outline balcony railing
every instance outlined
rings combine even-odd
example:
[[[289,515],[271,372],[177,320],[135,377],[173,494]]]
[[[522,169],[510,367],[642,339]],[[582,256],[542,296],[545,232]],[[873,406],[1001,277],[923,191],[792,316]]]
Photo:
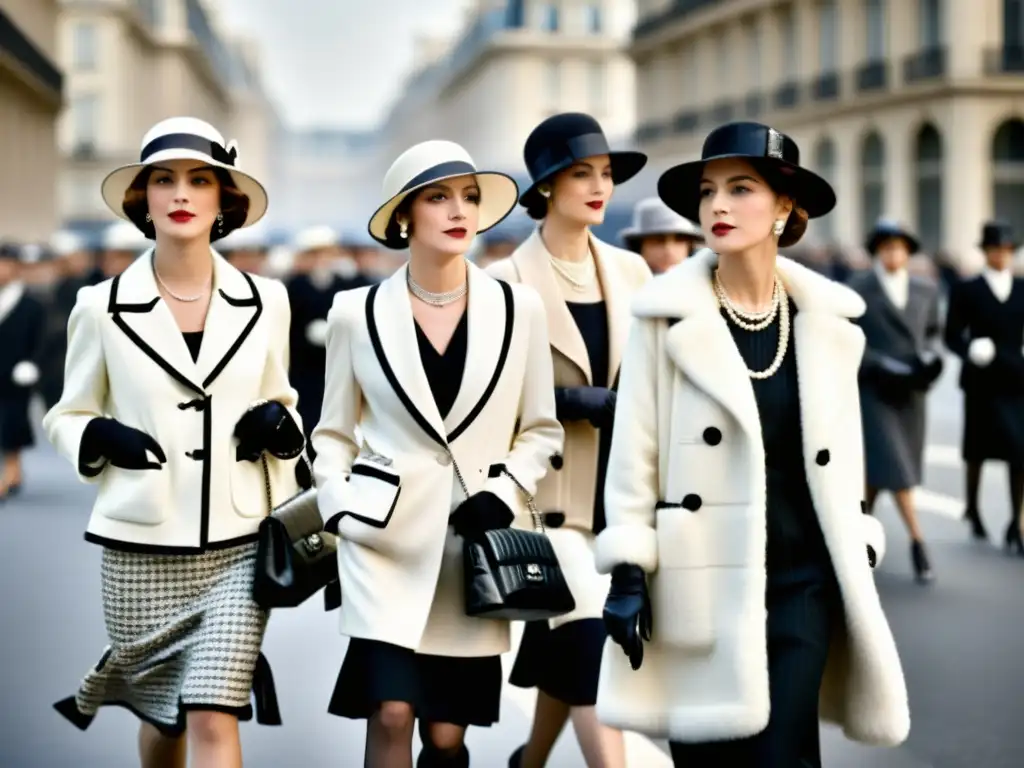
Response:
[[[675,133],[680,134],[686,134],[691,133],[699,127],[700,123],[699,113],[693,110],[685,110],[676,114],[672,122],[672,128]]]
[[[787,109],[792,108],[798,105],[800,100],[800,88],[798,83],[793,80],[782,85],[775,91],[774,98],[774,104],[777,109]]]
[[[675,0],[670,7],[660,13],[644,19],[637,24],[633,32],[634,39],[647,36],[655,32],[663,26],[686,16],[693,12],[718,4],[721,0]]]
[[[838,98],[840,89],[840,79],[837,72],[827,72],[818,76],[812,83],[811,90],[814,99],[819,101],[832,100]]]
[[[919,50],[905,58],[903,64],[903,77],[906,82],[913,82],[944,77],[947,69],[947,48],[943,46]]]
[[[747,95],[744,101],[744,111],[747,118],[755,119],[760,116],[764,109],[764,96],[760,93],[752,93]]]
[[[876,61],[868,61],[859,67],[856,74],[857,84],[857,88],[859,92],[867,92],[881,90],[888,88],[889,73],[889,69],[886,61],[880,59]]]
[[[57,94],[61,93],[63,85],[63,76],[61,72],[47,56],[38,49],[4,11],[0,8],[0,52],[4,52],[17,61],[43,85]]]
[[[1024,74],[1024,45],[1016,44],[1005,44],[999,48],[986,50],[984,54],[985,58],[984,62],[986,74]]]

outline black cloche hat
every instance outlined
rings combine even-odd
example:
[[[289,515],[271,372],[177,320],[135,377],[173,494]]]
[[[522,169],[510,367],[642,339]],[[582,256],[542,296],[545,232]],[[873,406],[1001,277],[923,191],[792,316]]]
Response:
[[[875,255],[880,244],[885,240],[893,238],[903,239],[906,243],[911,254],[917,253],[920,249],[920,242],[907,228],[897,221],[886,218],[880,218],[876,223],[866,239],[865,247],[869,254]]]
[[[836,197],[831,185],[820,176],[800,166],[799,148],[792,138],[766,125],[753,122],[733,122],[716,128],[705,139],[700,160],[693,161],[675,166],[663,173],[658,182],[658,192],[663,201],[679,214],[693,221],[699,221],[700,182],[704,166],[707,162],[718,159],[735,158],[749,159],[771,164],[785,180],[785,192],[793,197],[797,205],[806,211],[809,218],[820,217],[830,212],[836,204]]]
[[[583,113],[563,113],[552,116],[540,123],[527,138],[524,148],[524,159],[533,184],[518,198],[521,205],[528,206],[539,198],[537,187],[559,172],[588,157],[606,155],[610,158],[613,182],[620,185],[634,176],[647,164],[647,155],[636,151],[612,151],[598,121],[591,116]]]
[[[994,247],[1001,247],[1008,246],[1017,247],[1018,243],[1014,235],[1013,230],[1011,225],[1002,221],[990,221],[983,224],[982,238],[979,244],[979,248]]]

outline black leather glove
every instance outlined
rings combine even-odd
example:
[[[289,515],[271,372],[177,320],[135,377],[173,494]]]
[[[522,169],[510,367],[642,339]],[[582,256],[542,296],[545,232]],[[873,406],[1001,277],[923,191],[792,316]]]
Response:
[[[304,446],[304,436],[289,412],[282,404],[276,401],[268,401],[246,411],[235,425],[234,436],[238,441],[236,452],[236,461],[257,461],[265,450],[275,457],[284,459],[293,458],[301,452]]]
[[[578,421],[587,420],[597,429],[611,428],[613,421],[616,402],[616,391],[607,388],[585,386],[581,387],[555,387],[556,417],[562,421]]]
[[[514,520],[514,513],[498,496],[489,491],[481,491],[464,500],[452,513],[449,518],[449,523],[454,529],[456,534],[470,540],[478,538],[487,531],[508,528]]]
[[[624,650],[634,670],[639,670],[643,660],[643,641],[650,641],[652,634],[652,614],[645,573],[638,565],[622,564],[615,567],[612,573],[611,587],[603,611],[603,618],[609,637]]]
[[[167,458],[161,447],[151,435],[110,418],[94,418],[86,427],[83,433],[80,451],[80,465],[94,464],[103,458],[117,468],[133,470],[161,469]],[[152,454],[158,461],[152,461],[148,454]]]
[[[928,390],[942,374],[944,367],[943,360],[939,355],[928,357],[919,357],[914,368],[914,376],[915,388],[921,390]]]

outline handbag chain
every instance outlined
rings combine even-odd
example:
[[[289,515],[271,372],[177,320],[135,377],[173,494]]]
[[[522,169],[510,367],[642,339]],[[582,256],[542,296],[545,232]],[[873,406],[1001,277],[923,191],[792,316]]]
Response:
[[[265,451],[260,456],[263,473],[265,493],[268,509],[268,515],[273,513],[274,509],[269,468]],[[313,478],[313,471],[312,467],[304,448],[300,455],[301,459],[305,464],[309,472],[311,481],[315,488],[315,481]]]
[[[512,481],[523,495],[532,518],[535,532],[546,534],[543,517],[537,507],[533,496],[506,467],[502,467],[501,472]],[[467,485],[449,446],[445,445],[444,448],[452,463],[457,478],[467,500],[470,495]]]

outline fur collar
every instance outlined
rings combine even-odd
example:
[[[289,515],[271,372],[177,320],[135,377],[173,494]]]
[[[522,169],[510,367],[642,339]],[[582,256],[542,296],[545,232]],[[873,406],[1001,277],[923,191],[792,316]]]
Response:
[[[711,279],[711,272],[718,262],[718,255],[708,248],[703,248],[674,268],[654,279],[638,293],[633,302],[633,314],[638,317],[667,317],[680,318],[708,312],[717,314],[719,310]],[[777,266],[786,288],[800,312],[821,312],[844,318],[856,318],[864,313],[866,306],[860,295],[846,286],[823,276],[785,257],[778,256]]]

